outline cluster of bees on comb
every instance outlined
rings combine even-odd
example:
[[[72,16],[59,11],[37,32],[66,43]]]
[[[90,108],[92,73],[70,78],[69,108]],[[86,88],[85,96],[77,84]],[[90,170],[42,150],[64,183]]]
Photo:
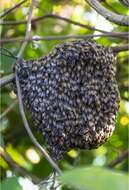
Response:
[[[116,68],[116,63],[115,58],[111,49],[98,44],[94,41],[77,40],[77,41],[67,42],[57,46],[47,55],[41,58],[27,61],[22,60],[15,65],[14,68],[17,72],[19,79],[24,104],[31,113],[35,126],[41,131],[48,145],[48,148],[53,159],[60,160],[66,152],[70,150],[71,148],[88,149],[96,148],[106,142],[107,140],[112,134],[115,128],[115,120],[119,105],[119,95],[117,83],[115,78]],[[14,83],[14,89],[15,87],[15,81]]]

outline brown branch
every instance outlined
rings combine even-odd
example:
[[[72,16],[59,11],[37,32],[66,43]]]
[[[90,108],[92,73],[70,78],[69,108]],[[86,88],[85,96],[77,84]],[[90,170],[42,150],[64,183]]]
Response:
[[[9,75],[1,78],[0,81],[0,88],[1,88],[8,84],[14,80],[14,74],[13,73]]]
[[[5,149],[1,149],[0,151],[0,155],[7,163],[13,171],[20,175],[24,177],[31,177],[32,181],[36,184],[40,182],[42,180],[40,179],[36,176],[35,176],[29,172],[24,168],[16,163],[12,158],[6,151]]]
[[[49,155],[46,151],[38,142],[34,136],[31,130],[27,121],[27,119],[25,115],[22,99],[22,96],[20,86],[19,79],[17,73],[17,71],[15,71],[16,73],[15,72],[15,77],[17,89],[18,100],[19,104],[19,108],[22,120],[23,120],[24,126],[30,138],[34,144],[45,157],[47,160],[55,170],[57,173],[61,173],[61,171],[57,164],[54,161]],[[32,12],[35,4],[35,0],[32,0],[30,7],[28,18],[27,24],[26,33],[22,46],[18,54],[17,65],[20,60],[27,45],[28,41],[28,40],[30,37],[31,28],[31,24]]]
[[[55,170],[57,173],[61,173],[61,171],[57,164],[56,164],[46,151],[38,142],[34,136],[30,128],[25,115],[23,104],[21,96],[22,96],[21,93],[20,85],[19,83],[19,79],[16,71],[16,83],[17,87],[18,99],[19,103],[20,113],[22,117],[23,122],[26,130],[30,138],[34,144],[45,157],[47,160]]]
[[[36,23],[36,22],[50,18],[53,19],[58,19],[69,23],[83,28],[91,30],[98,31],[103,33],[107,33],[106,31],[99,29],[96,28],[85,24],[80,23],[76,21],[74,21],[70,19],[57,15],[51,14],[48,14],[32,19],[32,23]],[[4,25],[8,26],[9,25],[13,25],[26,24],[27,22],[26,20],[22,20],[20,21],[6,21],[0,22],[0,25]]]
[[[6,10],[0,14],[0,18],[2,18],[11,12],[15,10],[24,3],[27,1],[25,0],[24,0],[19,3],[15,5],[11,8],[7,10]]]
[[[6,110],[5,108],[5,110],[0,116],[0,122],[3,118],[4,117],[14,108],[14,107],[17,103],[19,101],[15,100],[9,107],[8,106]]]
[[[91,7],[97,11],[97,12],[108,20],[119,25],[128,26],[129,26],[129,16],[120,15],[120,14],[113,13],[109,11],[105,8],[96,0],[91,0],[93,1],[89,0],[85,0]]]
[[[27,42],[30,37],[31,27],[31,25],[32,13],[35,2],[35,0],[32,0],[32,1],[29,12],[27,24],[25,37],[23,42],[22,47],[21,47],[17,57],[19,58],[17,61],[19,61],[19,59],[21,58],[24,51],[27,45]]]
[[[42,40],[45,41],[58,40],[73,39],[88,39],[98,37],[110,37],[121,38],[128,39],[128,37],[129,33],[125,32],[126,33],[110,33],[110,32],[105,34],[101,34],[93,35],[95,34],[81,35],[63,35],[59,36],[61,35],[57,36],[47,36],[43,37],[39,36],[29,37],[31,38],[25,39],[26,42],[27,40],[29,42],[34,41],[38,41]],[[24,39],[23,37],[15,37],[13,38],[4,38],[0,40],[1,45],[2,44],[5,43],[18,42],[22,42],[25,40]]]
[[[6,76],[0,79],[0,88],[1,88],[5,86],[13,81],[15,77],[13,73],[8,76]],[[119,46],[111,47],[114,53],[118,53],[122,51],[128,51],[129,47],[129,45],[127,44]]]
[[[129,149],[126,150],[119,155],[118,157],[111,161],[108,165],[108,167],[112,168],[118,164],[124,161],[129,155]]]

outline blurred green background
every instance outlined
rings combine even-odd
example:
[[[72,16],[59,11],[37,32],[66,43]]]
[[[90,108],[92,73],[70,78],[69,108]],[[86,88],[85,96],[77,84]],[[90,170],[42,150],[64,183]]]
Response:
[[[128,163],[127,158],[113,167],[113,171],[124,172],[124,174],[120,174],[115,178],[113,178],[114,175],[109,172],[104,170],[108,165],[124,151],[128,149],[129,101],[129,91],[128,93],[129,80],[128,76],[129,72],[129,52],[122,52],[117,55],[117,77],[121,98],[120,107],[116,123],[116,129],[114,133],[107,143],[95,150],[72,150],[66,154],[63,160],[61,161],[60,166],[63,171],[68,170],[72,172],[64,175],[61,179],[64,183],[75,185],[76,188],[91,190],[105,190],[109,188],[112,190],[126,190],[127,188],[126,175],[128,171]],[[16,96],[12,90],[10,85],[9,85],[1,89],[1,119],[0,132],[1,146],[0,150],[1,154],[0,163],[1,190],[16,190],[27,189],[36,190],[39,188],[33,185],[30,181],[37,182],[43,180],[52,172],[52,168],[32,143],[25,130],[19,113],[19,109],[16,100]],[[66,0],[38,0],[36,3],[36,7],[33,12],[33,18],[48,14],[56,14],[79,22],[85,24],[110,32],[114,31],[119,32],[127,32],[128,28],[124,26],[119,26],[107,21],[98,14],[86,4],[86,2],[82,0],[74,0],[70,1]],[[98,34],[99,32],[80,27],[58,19],[46,18],[48,19],[41,20],[32,24],[32,36],[54,36],[72,34],[77,35]],[[29,43],[24,53],[24,59],[37,58],[43,56],[50,51],[57,44],[67,40],[54,40],[52,41],[34,41]],[[1,38],[24,37],[26,28],[25,23],[20,25],[0,25]],[[29,0],[15,11],[6,16],[3,21],[14,21],[26,19],[29,8]],[[108,0],[103,1],[103,5],[110,10],[125,15],[129,14],[129,10],[117,0]],[[1,77],[6,75],[12,72],[12,67],[15,62],[13,58],[2,55],[0,60],[1,64],[0,73]],[[106,46],[116,46],[128,42],[124,39],[108,37],[99,37],[95,39],[97,42]],[[18,41],[14,43],[6,43],[2,46],[8,49],[15,55],[17,55],[22,43]],[[1,12],[19,2],[18,0],[1,0]],[[35,135],[41,144],[46,146],[42,136],[34,130],[32,119],[28,116],[30,125]],[[96,185],[97,176],[89,176],[98,170],[98,165],[102,171],[99,171],[102,185],[100,187]],[[90,166],[89,171],[84,172],[82,169],[73,171],[70,169],[79,168],[85,168]],[[8,113],[3,115],[11,105],[13,108]],[[83,182],[88,178],[90,185],[90,187],[86,181],[83,187]],[[63,186],[62,189],[73,189],[75,188]],[[107,180],[111,180],[111,184],[115,186],[109,187],[110,182]],[[122,179],[123,176],[123,184],[119,184]],[[29,178],[25,178],[26,174],[30,176]],[[111,179],[115,180],[114,184]],[[72,184],[75,179],[76,183]],[[82,179],[84,175],[86,178]]]

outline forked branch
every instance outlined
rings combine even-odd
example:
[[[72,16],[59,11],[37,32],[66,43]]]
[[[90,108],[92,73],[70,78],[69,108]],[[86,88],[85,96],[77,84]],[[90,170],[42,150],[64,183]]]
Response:
[[[36,41],[45,41],[58,40],[73,39],[92,39],[98,37],[110,37],[117,38],[128,39],[129,34],[128,32],[118,33],[109,32],[109,33],[100,34],[96,34],[95,36],[95,34],[81,35],[69,35],[53,36],[44,36],[46,37],[42,36],[44,37],[40,36],[35,36],[28,38],[24,39],[23,37],[5,38],[1,39],[0,42],[1,44],[6,43],[18,42],[29,41],[27,42]]]

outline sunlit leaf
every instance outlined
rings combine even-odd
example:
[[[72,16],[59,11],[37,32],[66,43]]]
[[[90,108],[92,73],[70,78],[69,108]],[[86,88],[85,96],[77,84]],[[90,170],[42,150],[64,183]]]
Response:
[[[109,184],[110,184],[112,189],[115,190],[127,190],[128,183],[127,185],[127,183],[129,179],[128,178],[127,174],[118,172],[114,172],[114,171],[98,167],[88,167],[86,168],[79,168],[64,172],[61,176],[60,178],[63,183],[66,184],[70,185],[81,190],[109,190]]]
[[[71,150],[67,153],[70,157],[75,158],[78,156],[78,152],[75,150],[73,149]]]
[[[20,165],[24,167],[29,169],[30,165],[29,164],[25,159],[24,156],[19,153],[16,149],[11,146],[11,144],[7,146],[9,147],[6,148],[6,150],[11,156],[14,160],[15,161]]]

